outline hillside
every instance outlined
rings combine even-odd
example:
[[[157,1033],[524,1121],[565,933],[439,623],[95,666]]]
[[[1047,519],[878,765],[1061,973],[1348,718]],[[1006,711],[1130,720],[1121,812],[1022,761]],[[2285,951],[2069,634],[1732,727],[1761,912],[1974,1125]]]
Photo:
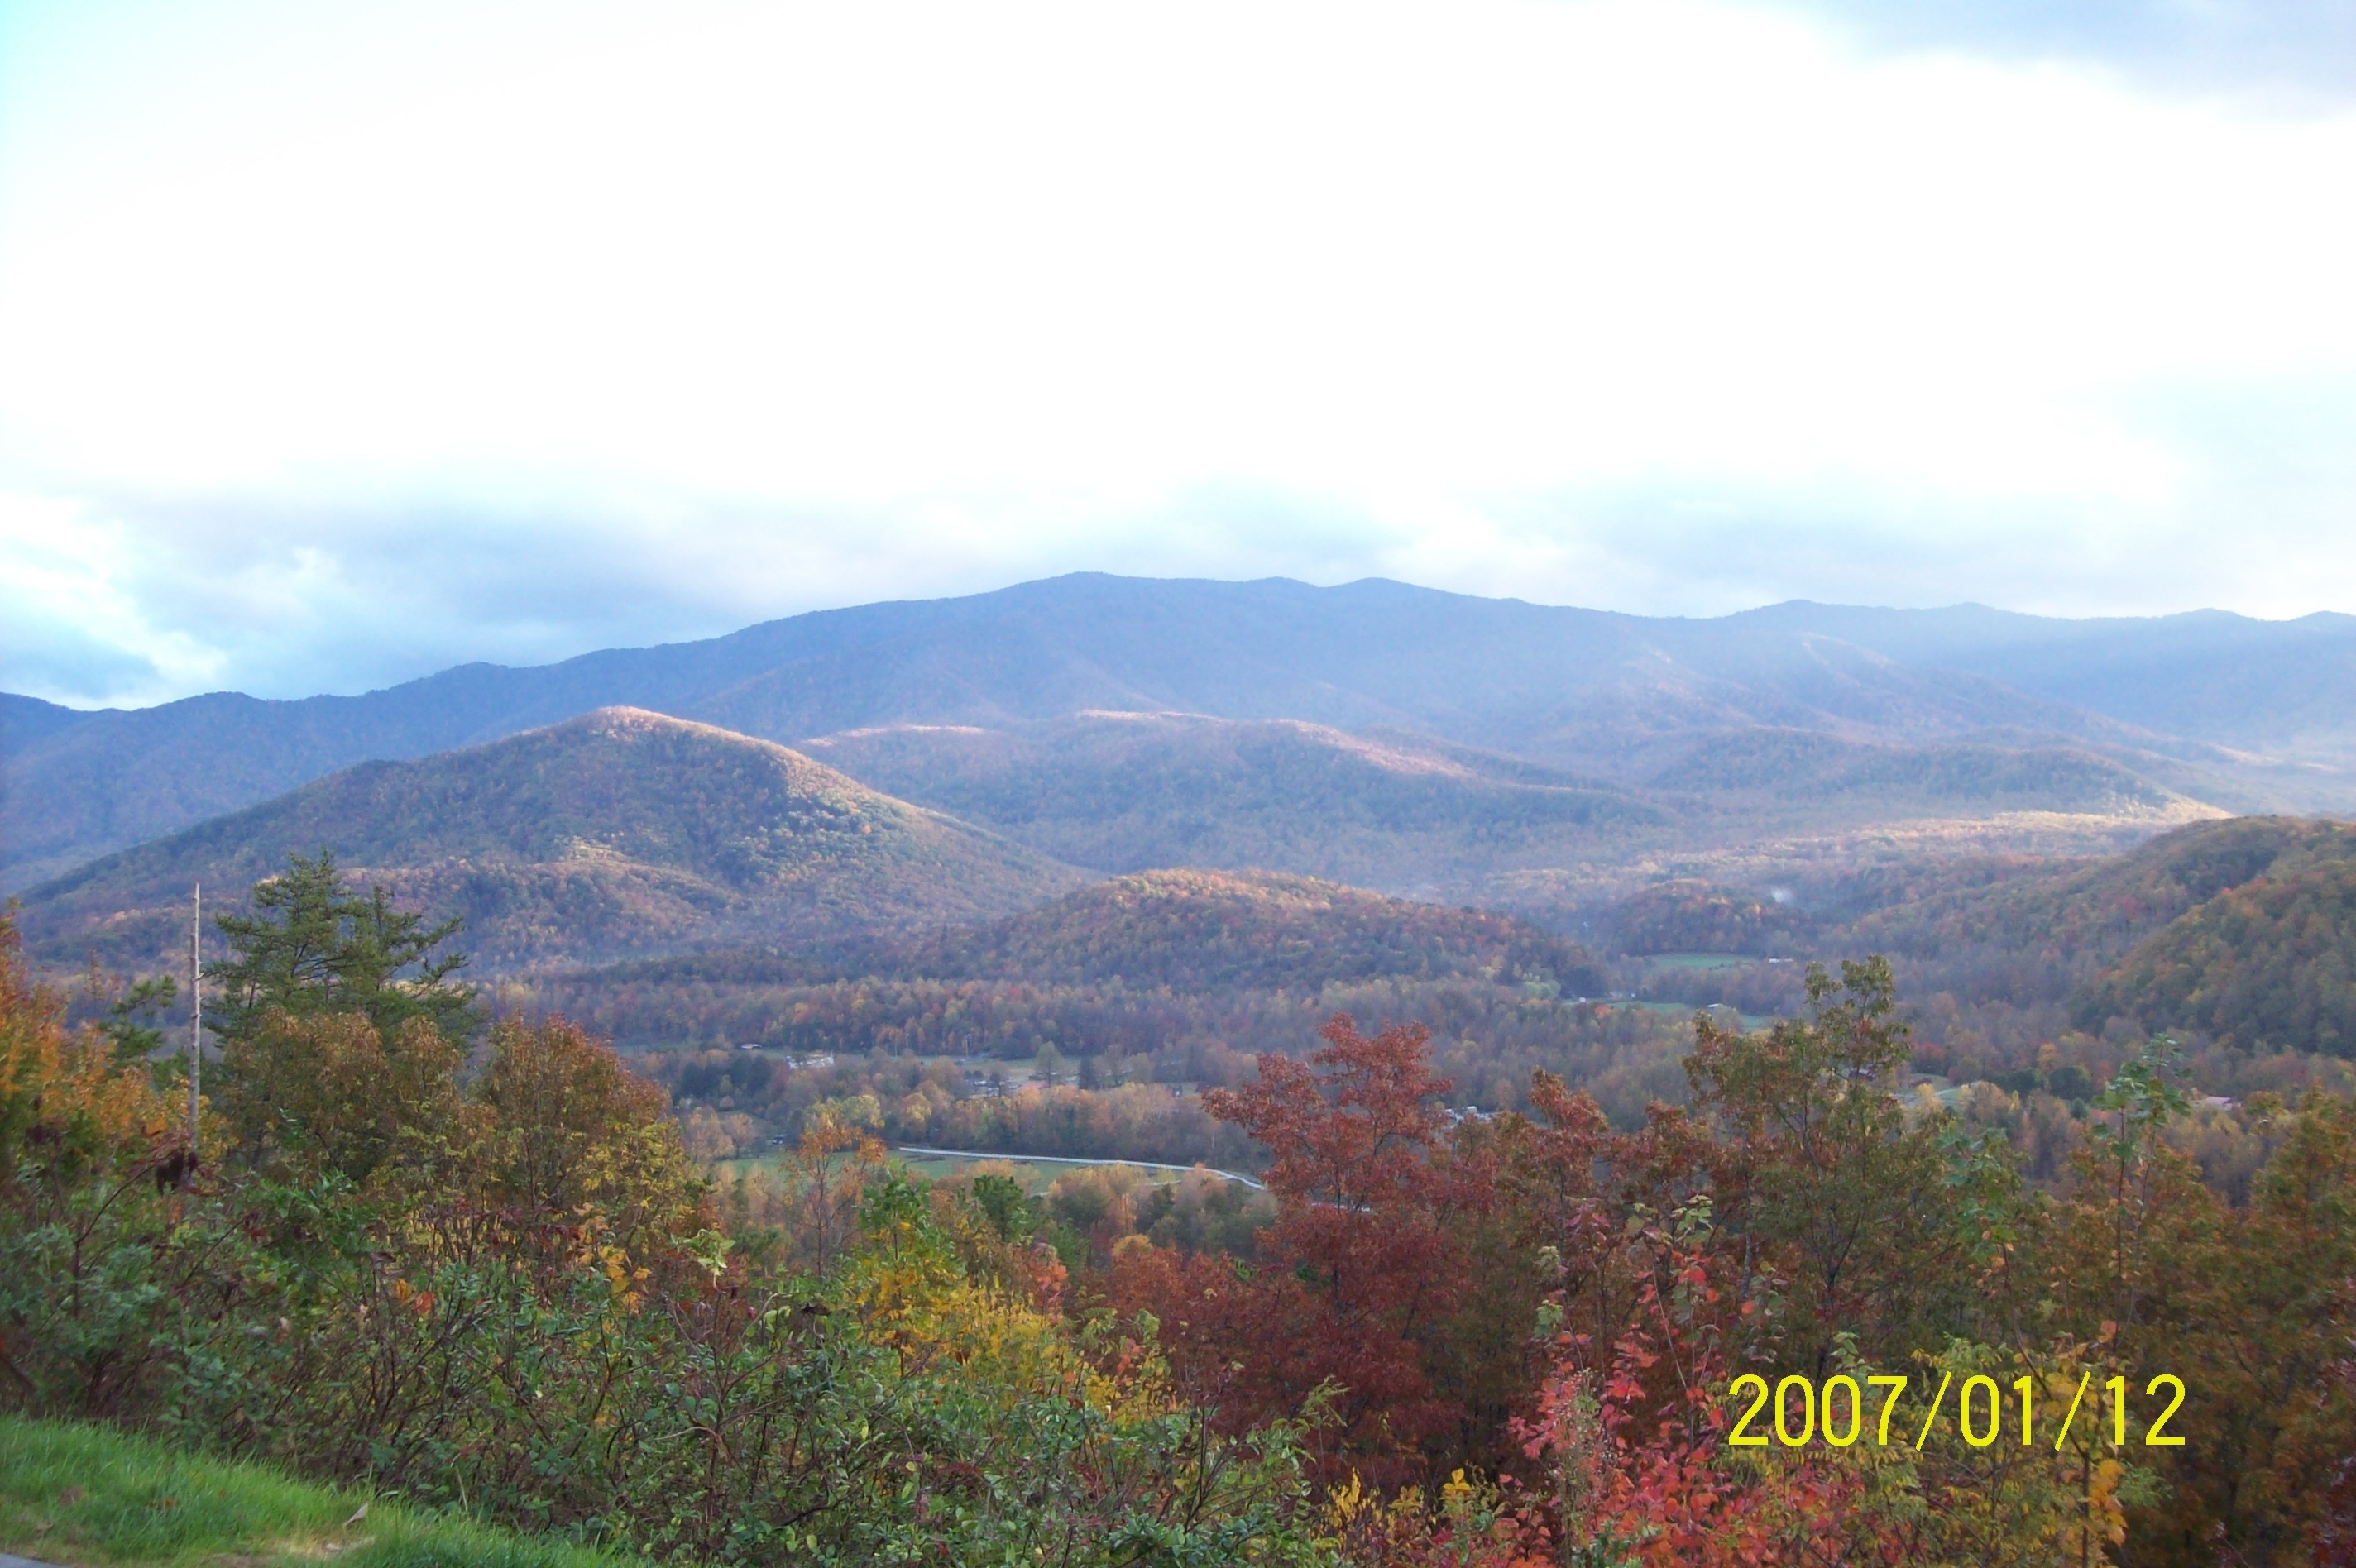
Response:
[[[7,767],[0,818],[0,874],[12,888],[370,759],[405,759],[483,742],[613,704],[651,708],[785,743],[886,725],[1022,726],[1091,709],[1195,713],[1238,720],[1292,720],[1356,732],[1386,728],[1634,784],[1710,737],[1758,728],[1826,734],[1854,742],[2092,751],[2168,789],[2237,811],[2356,805],[2355,621],[2331,616],[2278,624],[2227,616],[2074,623],[1979,610],[1868,611],[1798,603],[1714,620],[1658,619],[1454,595],[1376,580],[1326,589],[1289,581],[1157,581],[1080,574],[960,599],[881,604],[796,616],[708,641],[604,652],[528,670],[474,664],[364,696],[268,701],[221,692],[146,709],[63,718],[45,704],[3,714]]]
[[[2232,748],[2312,761],[2347,762],[2356,728],[2356,616],[2321,613],[2286,622],[2265,622],[2211,609],[2158,617],[2076,620],[2011,614],[1974,605],[1923,611],[1873,609],[1794,603],[1732,617],[1778,630],[1803,630],[1872,648],[1906,665],[1975,673],[2029,695],[2078,707],[2156,733],[2195,738]]]
[[[1656,788],[1823,807],[1861,798],[1884,810],[1933,809],[1963,805],[1987,810],[2022,809],[2094,813],[2169,809],[2183,797],[2117,762],[2082,748],[2035,744],[1997,744],[1984,741],[1912,746],[1863,743],[1815,731],[1760,727],[1706,737],[1645,781]]]
[[[349,873],[437,916],[464,915],[477,964],[494,969],[704,944],[986,917],[1029,904],[1073,884],[1075,873],[983,831],[873,791],[800,754],[773,744],[637,709],[609,709],[484,746],[417,762],[365,763],[273,801],[108,859],[34,890],[25,898],[24,926],[31,951],[49,963],[74,964],[91,950],[111,963],[145,965],[176,950],[191,881],[228,894],[277,870],[288,853],[332,849]]]
[[[2079,868],[2062,866],[1949,890],[1930,890],[1860,918],[1849,931],[1850,940],[1926,959],[1988,950],[2028,955],[2058,972],[2080,976],[2116,961],[2135,944],[2219,894],[2264,876],[2356,857],[2356,829],[2337,822],[2281,817],[2240,817],[2197,825],[2165,834],[2129,854]]]
[[[1313,879],[1271,874],[1169,870],[1118,878],[989,925],[929,933],[903,946],[898,965],[906,972],[947,977],[1018,978],[1046,984],[1119,984],[1193,991],[1281,988],[1317,989],[1333,983],[1386,977],[1425,979],[1466,976],[1600,990],[1600,979],[1576,948],[1510,916],[1408,901]]]
[[[1983,741],[1894,745],[1782,728],[1724,731],[1676,742],[1674,763],[1633,785],[1385,727],[1352,733],[1300,721],[1227,721],[1195,714],[1088,712],[1032,725],[883,726],[804,741],[803,748],[877,788],[974,820],[1064,861],[1112,872],[1170,865],[1271,869],[1333,879],[1428,901],[1517,910],[1549,923],[1587,923],[1594,907],[1669,869],[1707,880],[1784,880],[1829,863],[1950,858],[1970,845],[2078,853],[2123,848],[2214,810],[2082,748],[2003,746]]]
[[[1776,898],[1686,879],[1654,884],[1613,903],[1604,922],[1614,947],[1634,955],[1688,954],[1789,955],[1814,934],[1815,923],[1805,912]]]
[[[109,1568],[157,1568],[198,1563],[287,1568],[338,1556],[371,1568],[438,1568],[463,1563],[491,1568],[632,1568],[645,1560],[516,1532],[375,1491],[297,1479],[263,1464],[231,1460],[117,1427],[76,1421],[35,1421],[12,1413],[0,1415],[0,1551]]]
[[[85,712],[28,697],[0,691],[0,759],[11,758],[35,742],[67,730],[91,716]]]
[[[804,749],[876,788],[987,825],[1053,858],[1113,873],[1171,866],[1273,869],[1393,889],[1466,878],[1501,868],[1594,856],[1599,843],[1671,827],[1676,819],[1660,805],[1583,777],[1400,733],[1358,735],[1293,720],[1235,721],[1192,714],[1093,711],[1021,728],[900,726],[856,731],[808,741]]]
[[[868,1053],[914,1066],[928,1056],[1026,1060],[1047,1047],[1076,1062],[1081,1084],[1233,1083],[1249,1077],[1253,1052],[1297,1053],[1334,1010],[1370,1021],[1422,1021],[1441,1040],[1462,1099],[1492,1105],[1516,1103],[1536,1066],[1592,1083],[1616,1113],[1633,1116],[1650,1096],[1674,1092],[1674,1020],[1581,1003],[1604,990],[1607,976],[1580,949],[1512,916],[1418,903],[1301,877],[1171,870],[1121,877],[987,924],[779,951],[719,951],[540,976],[501,991],[501,1006],[527,1013],[562,1013],[634,1048],[759,1044],[798,1053]],[[746,1108],[778,1087],[774,1065],[719,1052],[722,1074],[739,1086],[724,1109]],[[693,1093],[716,1102],[731,1099],[707,1083]]]
[[[776,952],[724,951],[630,962],[572,978],[626,984],[766,984],[860,978],[1002,981],[1044,987],[1113,985],[1133,989],[1208,992],[1282,988],[1314,992],[1328,985],[1376,978],[1431,979],[1462,976],[1600,990],[1602,978],[1578,947],[1509,915],[1415,902],[1318,880],[1278,874],[1166,869],[1116,878],[993,922]]]
[[[2295,1089],[2335,1072],[2315,1062],[2356,1059],[2356,827],[2328,820],[2248,816],[2188,825],[2117,856],[2072,860],[2004,854],[1861,869],[1832,868],[1779,889],[1793,901],[1778,905],[1766,888],[1668,881],[1619,901],[1600,923],[1615,950],[1614,984],[1681,1006],[1724,1002],[1761,1014],[1798,1006],[1803,960],[1890,956],[1916,1034],[1918,1065],[1962,1080],[1989,1075],[2031,1083],[2062,1065],[2101,1080],[2147,1031],[2173,1031],[2195,1050],[2201,1080],[2217,1093]]]
[[[2074,1003],[2081,1026],[2098,1029],[2114,1017],[2128,1018],[2146,1029],[2196,1033],[2244,1050],[2317,1051],[2340,1057],[2356,1056],[2356,860],[2340,858],[2263,875],[2200,903],[2139,944],[2099,981],[2083,987]]]

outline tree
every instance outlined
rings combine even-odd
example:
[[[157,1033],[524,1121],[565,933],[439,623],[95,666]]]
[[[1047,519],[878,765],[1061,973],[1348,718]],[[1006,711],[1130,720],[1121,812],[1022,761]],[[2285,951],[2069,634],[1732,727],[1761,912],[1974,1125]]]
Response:
[[[618,1245],[642,1256],[709,1222],[710,1188],[693,1170],[660,1087],[627,1071],[611,1049],[560,1018],[534,1026],[505,1021],[492,1030],[489,1059],[473,1092],[494,1118],[485,1156],[489,1194],[501,1209],[529,1222],[572,1221],[592,1215]]]
[[[174,1105],[158,1093],[145,1062],[120,1061],[102,1029],[65,1027],[66,997],[31,978],[11,912],[0,909],[0,1403],[12,1410],[90,1417],[117,1414],[150,1392],[172,1356],[165,1343],[175,1305],[154,1277],[203,1253],[201,1241],[171,1223],[187,1155]]]
[[[109,1005],[98,1027],[122,1062],[140,1061],[155,1056],[165,1045],[165,1032],[160,1021],[177,999],[177,979],[168,975],[151,976],[130,981],[101,976],[93,960],[86,992],[94,999],[105,997]]]
[[[1896,1016],[1892,976],[1885,959],[1844,963],[1840,980],[1811,965],[1806,982],[1809,1016],[1783,1019],[1760,1034],[1736,1034],[1700,1016],[1687,1069],[1698,1106],[1715,1115],[1730,1147],[1719,1160],[1719,1204],[1727,1224],[1752,1251],[1751,1262],[1778,1264],[1790,1292],[1791,1365],[1818,1377],[1830,1369],[1837,1334],[1849,1330],[1876,1355],[1903,1355],[1974,1327],[1963,1320],[1984,1275],[1999,1268],[2020,1196],[2017,1177],[1997,1146],[1952,1138],[1943,1115],[1909,1115],[1894,1092],[1895,1075],[1911,1056],[1906,1027]]]
[[[2188,1395],[2168,1428],[2184,1446],[2142,1450],[2166,1485],[2163,1498],[2129,1514],[2137,1563],[2302,1563],[2311,1532],[2328,1549],[2335,1470],[2356,1447],[2356,1390],[2342,1374],[2356,1303],[2356,1107],[2336,1096],[2310,1093],[2294,1111],[2262,1094],[2251,1105],[2282,1143],[2254,1180],[2247,1206],[2230,1210],[2163,1135],[2187,1114],[2189,1094],[2166,1081],[2178,1061],[2173,1042],[2157,1039],[2121,1068],[2094,1106],[2104,1123],[2072,1160],[2073,1185],[2055,1214],[2042,1273],[2058,1316],[2087,1333],[2097,1322],[2115,1338],[2135,1396],[2159,1372],[2181,1378]],[[2162,1403],[2130,1397],[2130,1448]]]
[[[445,1130],[457,1115],[459,1051],[425,1019],[408,1019],[389,1039],[365,1016],[354,1013],[294,1014],[275,1008],[226,1045],[216,1093],[239,1157],[247,1167],[310,1178],[329,1170],[363,1184],[410,1134]]]
[[[1434,1157],[1445,1122],[1436,1100],[1450,1085],[1429,1072],[1426,1029],[1404,1025],[1368,1038],[1339,1014],[1319,1030],[1325,1043],[1305,1061],[1263,1054],[1258,1083],[1203,1096],[1212,1115],[1241,1125],[1274,1155],[1266,1179],[1280,1210],[1261,1249],[1269,1265],[1243,1276],[1219,1262],[1191,1266],[1132,1247],[1120,1258],[1115,1293],[1126,1305],[1156,1312],[1180,1371],[1237,1426],[1294,1415],[1328,1384],[1341,1390],[1332,1407],[1340,1423],[1320,1435],[1327,1468],[1335,1477],[1354,1470],[1382,1486],[1410,1478],[1421,1469],[1419,1445],[1451,1425],[1457,1413],[1433,1393],[1421,1340],[1456,1304],[1462,1281],[1444,1212],[1452,1199]],[[1241,1373],[1226,1375],[1245,1346]]]
[[[254,885],[252,916],[220,915],[215,923],[232,946],[231,956],[205,966],[222,994],[207,1017],[213,1034],[225,1043],[252,1038],[268,1014],[361,1014],[388,1040],[412,1019],[424,1019],[447,1039],[463,1043],[479,1029],[472,989],[449,978],[469,962],[461,952],[434,956],[434,951],[463,928],[457,918],[429,926],[421,914],[391,907],[380,886],[361,896],[348,891],[328,850],[314,858],[290,854],[288,870]]]
[[[820,1100],[803,1112],[800,1140],[785,1160],[794,1199],[789,1237],[799,1257],[822,1271],[855,1236],[858,1205],[866,1188],[884,1165],[885,1150],[872,1130],[883,1120],[880,1106],[874,1095],[862,1093]]]

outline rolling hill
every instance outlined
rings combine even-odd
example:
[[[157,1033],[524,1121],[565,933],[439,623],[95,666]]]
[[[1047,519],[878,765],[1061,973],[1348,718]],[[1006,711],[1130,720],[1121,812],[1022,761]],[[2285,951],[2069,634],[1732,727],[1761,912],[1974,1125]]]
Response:
[[[1881,953],[1893,959],[1903,996],[1931,1008],[1934,1037],[1950,1028],[2049,1039],[2072,1027],[2099,1032],[2115,1017],[2144,1027],[2285,1046],[2297,1032],[2281,1020],[2322,1016],[2285,997],[2330,992],[2335,965],[2356,970],[2356,952],[2335,899],[2356,853],[2356,828],[2332,821],[2240,816],[2192,824],[2160,835],[2124,853],[2073,860],[2012,854],[1827,870],[1817,881],[1782,889],[1793,903],[1776,903],[1766,888],[1669,882],[1634,893],[1606,911],[1602,930],[1617,951],[1836,959]],[[1796,1006],[1798,969],[1788,965],[1772,976],[1752,966],[1719,972],[1715,980],[1653,972],[1643,983],[1688,1000],[1714,1000],[1749,987],[1752,1011]],[[1948,1006],[1995,1011],[1970,1022]],[[2302,1050],[2325,1049],[2311,1030]]]
[[[1930,810],[1964,805],[1987,810],[2029,809],[2100,813],[2166,810],[2185,798],[2120,763],[2083,748],[2033,744],[2002,745],[1981,740],[1931,745],[1866,744],[1815,731],[1756,727],[1706,737],[1646,781],[1655,788],[1819,806],[1862,796],[1884,812]]]
[[[1990,951],[2019,955],[2074,981],[2120,960],[2131,947],[2214,897],[2260,879],[2356,857],[2356,829],[2339,823],[2283,817],[2236,817],[2195,825],[2164,834],[2128,854],[2087,864],[2013,868],[2018,874],[1982,879],[1967,874],[1957,886],[1898,898],[1849,926],[1850,944],[1931,960],[1954,953]]]
[[[2090,753],[2178,794],[2233,810],[2356,807],[2356,619],[2325,615],[2281,624],[2218,614],[2075,623],[1979,610],[1880,611],[1794,603],[1713,620],[1659,619],[1468,597],[1375,580],[1327,589],[1290,581],[1168,581],[1076,575],[959,599],[880,604],[796,616],[707,641],[603,652],[534,669],[471,665],[367,695],[273,702],[221,692],[146,709],[80,715],[19,699],[1,711],[0,879],[16,888],[369,759],[405,759],[474,745],[615,704],[646,707],[781,742],[904,724],[1015,729],[1091,709],[1194,713],[1237,720],[1295,720],[1354,732],[1389,730],[1633,785],[1655,775],[1708,738],[1762,727],[1881,745],[1965,744]]]
[[[1352,733],[1297,721],[1218,720],[1194,714],[1091,712],[1025,726],[884,726],[803,741],[803,748],[875,787],[990,827],[1055,858],[1109,873],[1172,865],[1269,869],[1334,879],[1413,898],[1517,910],[1551,923],[1585,920],[1592,905],[1666,874],[1719,880],[1781,875],[1862,854],[1949,858],[1977,838],[2111,850],[2217,812],[2083,748],[1961,742],[1866,743],[1809,731],[1754,728],[1684,740],[1671,763],[1633,785],[1387,728]],[[1893,827],[1914,836],[1912,847],[1844,847],[1843,834],[1891,838]],[[1715,864],[1732,846],[1749,865]]]
[[[75,964],[89,951],[112,963],[145,966],[177,950],[191,881],[228,895],[280,869],[287,853],[332,849],[348,871],[436,916],[466,916],[465,944],[491,970],[705,944],[981,918],[1033,904],[1077,882],[1076,873],[985,831],[880,794],[782,746],[641,710],[606,708],[562,723],[421,762],[365,763],[258,805],[90,865],[27,893],[22,919],[29,950],[49,963]]]
[[[1581,949],[1514,917],[1416,902],[1307,878],[1167,869],[1114,879],[996,922],[830,944],[712,951],[541,975],[512,991],[511,1006],[562,1012],[632,1045],[759,1041],[793,1050],[1028,1056],[1050,1043],[1067,1055],[1151,1058],[1167,1081],[1215,1080],[1243,1068],[1248,1051],[1296,1051],[1334,1008],[1356,1009],[1368,1020],[1420,1019],[1449,1038],[1468,1031],[1524,1046],[1596,1035],[1596,1019],[1575,999],[1601,993],[1607,977]]]
[[[2145,1029],[2195,1034],[2243,1050],[2316,1051],[2340,1057],[2356,1056],[2356,859],[2319,860],[2268,873],[2215,894],[2142,942],[2101,979],[2083,987],[2072,1001],[2080,1026],[2098,1029],[2113,1018],[2126,1018]]]
[[[2356,827],[2331,821],[2244,816],[2191,824],[2112,856],[2062,859],[2012,854],[1824,869],[1780,888],[1676,881],[1645,889],[1608,907],[1596,923],[1618,986],[1656,1004],[1730,1004],[1751,1015],[1789,1012],[1802,1006],[1804,962],[1889,956],[1922,1070],[1964,1083],[1992,1074],[2011,1093],[2040,1088],[2082,1100],[2152,1032],[2172,1032],[2190,1048],[2194,1078],[2209,1093],[2297,1093],[2308,1083],[2349,1088],[2356,1058]],[[2059,1157],[2049,1146],[2037,1168],[2050,1177]]]
[[[1600,988],[1602,980],[1581,950],[1515,917],[1408,901],[1309,877],[1178,869],[1123,876],[1087,886],[1027,911],[983,923],[787,951],[729,950],[623,963],[594,974],[626,983],[777,984],[862,978],[1013,982],[1039,986],[1107,986],[1202,993],[1281,988],[1313,993],[1331,984],[1384,978],[1421,980],[1467,976]]]
[[[1194,714],[1092,711],[1023,727],[898,726],[850,731],[805,742],[805,750],[877,788],[988,826],[1057,859],[1112,873],[1173,866],[1277,869],[1398,891],[1463,882],[1501,868],[1594,857],[1601,844],[1672,827],[1677,819],[1661,805],[1581,776],[1398,732],[1358,735],[1294,720],[1229,721]]]
[[[1456,976],[1544,981],[1580,990],[1601,990],[1601,978],[1579,949],[1513,916],[1410,901],[1308,877],[1181,869],[1125,876],[1079,891],[1037,909],[984,925],[928,933],[902,946],[898,965],[909,973],[944,977],[1019,978],[1044,984],[1164,987],[1180,991],[1289,988],[1314,991],[1334,983],[1391,977],[1422,980]]]
[[[1770,894],[1718,887],[1700,880],[1676,880],[1651,885],[1613,903],[1604,922],[1612,947],[1629,955],[1705,954],[1788,956],[1814,933],[1815,923],[1804,911]]]
[[[2211,610],[2147,618],[2068,619],[2010,614],[1971,604],[1922,612],[1794,603],[1762,608],[1740,617],[1764,627],[1807,632],[1869,647],[1905,665],[1973,673],[2029,695],[2098,713],[2141,730],[2295,761],[2347,763],[2356,737],[2356,615],[2320,613],[2274,623]]]

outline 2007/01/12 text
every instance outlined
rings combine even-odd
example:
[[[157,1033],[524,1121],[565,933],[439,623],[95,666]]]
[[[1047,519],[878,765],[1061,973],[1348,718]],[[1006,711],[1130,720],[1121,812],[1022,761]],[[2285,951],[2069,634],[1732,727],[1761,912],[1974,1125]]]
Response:
[[[1727,1441],[1732,1446],[1767,1446],[1772,1442],[1765,1426],[1772,1424],[1773,1441],[1786,1447],[1803,1447],[1819,1436],[1833,1447],[1855,1444],[1868,1429],[1866,1385],[1883,1392],[1871,1435],[1878,1445],[1889,1445],[1893,1413],[1911,1385],[1910,1378],[1873,1374],[1863,1381],[1844,1373],[1826,1380],[1820,1393],[1813,1380],[1799,1374],[1783,1377],[1772,1388],[1760,1374],[1743,1374],[1730,1384],[1729,1398],[1740,1403],[1749,1388],[1757,1392],[1730,1431]],[[1982,1374],[1965,1378],[1954,1412],[1955,1424],[1966,1443],[1981,1448],[1998,1442],[2009,1414],[2017,1414],[2019,1444],[2036,1441],[2036,1380],[2025,1375],[2012,1381],[2009,1400],[1993,1377]],[[2179,1446],[2185,1440],[2165,1430],[2187,1397],[2183,1381],[2166,1372],[2149,1380],[2144,1396],[2167,1403],[2142,1433],[2145,1446]],[[2108,1406],[2113,1446],[2128,1445],[2128,1380],[2114,1375],[2102,1384],[2097,1404]],[[1945,1373],[1912,1441],[1914,1447],[1923,1446],[1938,1427],[1954,1374]],[[2052,1440],[2057,1452],[2068,1440],[2094,1380],[2091,1371],[2083,1375]],[[1772,1407],[1771,1424],[1759,1420]],[[2091,1413],[2099,1424],[2101,1410]]]

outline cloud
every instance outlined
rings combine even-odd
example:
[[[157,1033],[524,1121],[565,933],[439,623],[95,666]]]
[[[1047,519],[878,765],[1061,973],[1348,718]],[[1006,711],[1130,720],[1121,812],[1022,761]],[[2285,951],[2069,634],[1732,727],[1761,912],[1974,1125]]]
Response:
[[[0,494],[0,596],[8,607],[4,667],[9,690],[87,702],[96,698],[151,701],[204,688],[228,663],[219,648],[188,630],[160,624],[148,609],[172,606],[171,583],[151,576],[153,539],[142,529],[92,521],[73,503]]]
[[[2215,604],[2278,618],[2339,606],[2356,574],[2356,379],[2147,385],[2120,403],[2120,441],[2168,452],[2175,477],[2154,494],[1995,487],[1976,494],[1867,469],[1761,476],[1668,466],[1603,480],[1483,494],[1296,491],[1241,483],[1180,487],[1164,494],[947,493],[860,507],[722,506],[689,493],[625,509],[586,499],[495,513],[452,499],[371,508],[119,500],[75,515],[44,576],[0,582],[13,600],[55,607],[46,617],[12,625],[9,688],[67,700],[147,700],[223,684],[273,697],[366,689],[470,658],[534,664],[595,648],[713,635],[775,615],[876,600],[973,592],[1075,569],[1237,579],[1281,574],[1326,584],[1378,575],[1462,592],[1662,614],[1718,614],[1790,598],[1918,606],[1976,601],[2057,614],[2135,613]],[[31,531],[56,538],[59,511],[48,507]]]
[[[1869,51],[1897,53],[1947,49],[2014,62],[2063,61],[2104,67],[2140,85],[2168,91],[2226,96],[2278,109],[2311,112],[2356,102],[2356,10],[2340,0],[1768,0],[1777,7],[1832,24]]]
[[[974,591],[1070,569],[1339,580],[1380,572],[1464,590],[1676,613],[1714,612],[1790,595],[2116,611],[2225,606],[2297,613],[2346,591],[2356,379],[2355,113],[2261,117],[2096,70],[2011,64],[2048,48],[1891,33],[1860,51],[1794,14],[1668,0],[1345,4],[1339,0],[809,4],[303,5],[248,0],[0,11],[0,457],[6,681],[74,700],[147,700],[220,683],[275,694],[364,688],[474,657],[525,662],[862,600]]]

